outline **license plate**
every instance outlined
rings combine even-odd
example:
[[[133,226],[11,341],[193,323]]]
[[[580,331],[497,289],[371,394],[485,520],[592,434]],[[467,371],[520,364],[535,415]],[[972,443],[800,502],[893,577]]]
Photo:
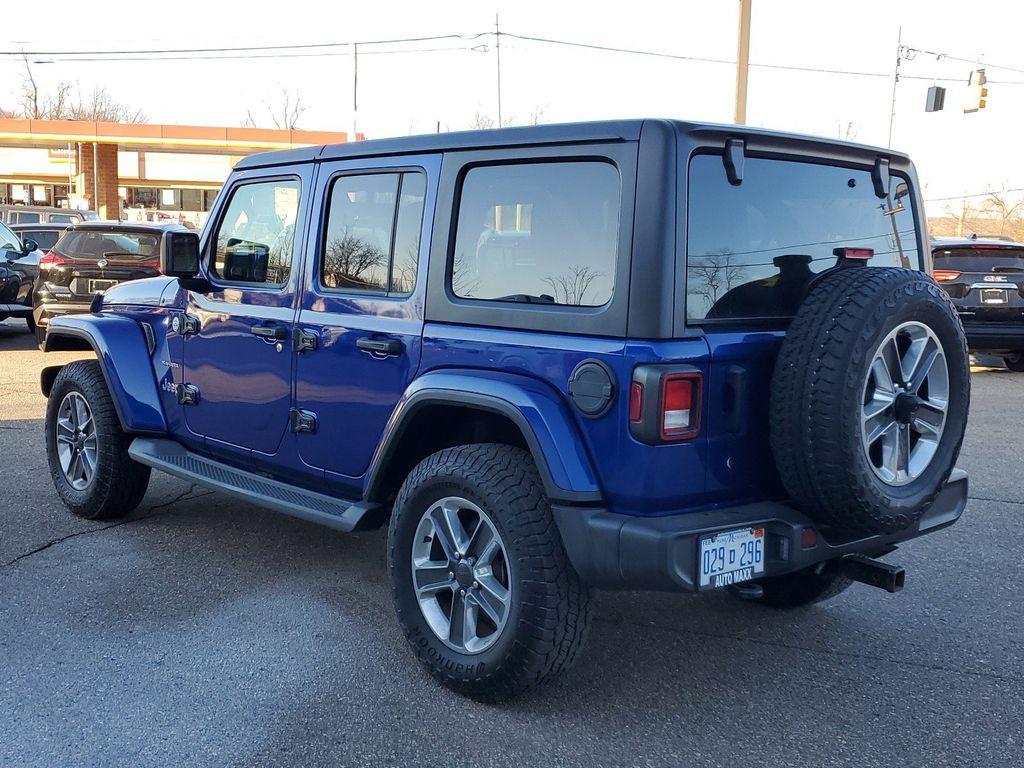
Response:
[[[1006,289],[983,289],[981,293],[982,303],[987,304],[1004,304],[1008,303],[1008,294]]]
[[[765,533],[763,528],[747,528],[722,532],[702,538],[700,542],[699,586],[714,588],[726,586],[749,580],[764,572],[764,549]]]
[[[114,280],[89,280],[88,283],[89,293],[101,293],[110,287],[117,284],[118,281]]]

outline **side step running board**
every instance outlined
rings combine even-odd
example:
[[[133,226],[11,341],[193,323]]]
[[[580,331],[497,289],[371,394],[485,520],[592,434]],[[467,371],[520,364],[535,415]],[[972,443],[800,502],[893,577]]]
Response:
[[[136,461],[207,488],[222,491],[260,506],[346,532],[372,527],[380,522],[381,504],[347,501],[297,487],[250,472],[238,469],[191,452],[176,442],[168,439],[139,437],[134,439],[129,449],[129,455]]]

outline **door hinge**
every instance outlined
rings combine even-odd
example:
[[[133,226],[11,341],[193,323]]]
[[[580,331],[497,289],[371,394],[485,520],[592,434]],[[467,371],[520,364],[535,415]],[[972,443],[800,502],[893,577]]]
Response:
[[[177,384],[175,390],[176,400],[183,405],[194,405],[198,403],[200,399],[200,393],[199,388],[194,385],[188,384]]]
[[[319,334],[313,330],[296,327],[293,331],[293,351],[298,352],[317,350],[319,343]]]
[[[299,409],[290,409],[292,430],[295,433],[314,433],[317,429],[317,417],[315,413]]]
[[[198,317],[184,313],[179,315],[175,315],[172,320],[172,330],[182,336],[196,335],[200,329],[200,321]]]

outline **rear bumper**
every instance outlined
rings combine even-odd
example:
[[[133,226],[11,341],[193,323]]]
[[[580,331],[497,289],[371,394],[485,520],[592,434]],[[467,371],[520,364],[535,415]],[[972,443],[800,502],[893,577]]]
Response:
[[[1019,351],[1024,350],[1024,322],[1018,323],[972,323],[967,318],[962,318],[969,348],[973,351]]]
[[[954,469],[949,480],[933,504],[914,527],[894,534],[870,536],[853,540],[832,541],[803,513],[782,504],[767,502],[705,512],[650,518],[641,518],[614,514],[602,509],[555,506],[553,511],[570,561],[585,581],[596,587],[607,589],[640,589],[666,591],[698,591],[697,569],[700,538],[719,531],[750,527],[765,527],[765,573],[758,578],[776,576],[804,569],[817,563],[853,554],[878,554],[896,544],[951,525],[959,519],[966,505],[968,483],[966,471]],[[814,547],[801,548],[801,531],[809,527],[817,533],[817,542]]]

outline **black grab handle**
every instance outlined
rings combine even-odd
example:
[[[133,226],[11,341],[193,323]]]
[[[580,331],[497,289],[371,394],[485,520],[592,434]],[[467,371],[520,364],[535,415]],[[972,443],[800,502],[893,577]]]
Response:
[[[395,339],[381,339],[369,337],[364,337],[357,340],[357,348],[376,354],[391,356],[400,354],[403,348],[402,341]]]
[[[285,326],[278,325],[274,326],[255,326],[251,327],[251,334],[276,341],[285,341],[288,337],[288,330]]]

